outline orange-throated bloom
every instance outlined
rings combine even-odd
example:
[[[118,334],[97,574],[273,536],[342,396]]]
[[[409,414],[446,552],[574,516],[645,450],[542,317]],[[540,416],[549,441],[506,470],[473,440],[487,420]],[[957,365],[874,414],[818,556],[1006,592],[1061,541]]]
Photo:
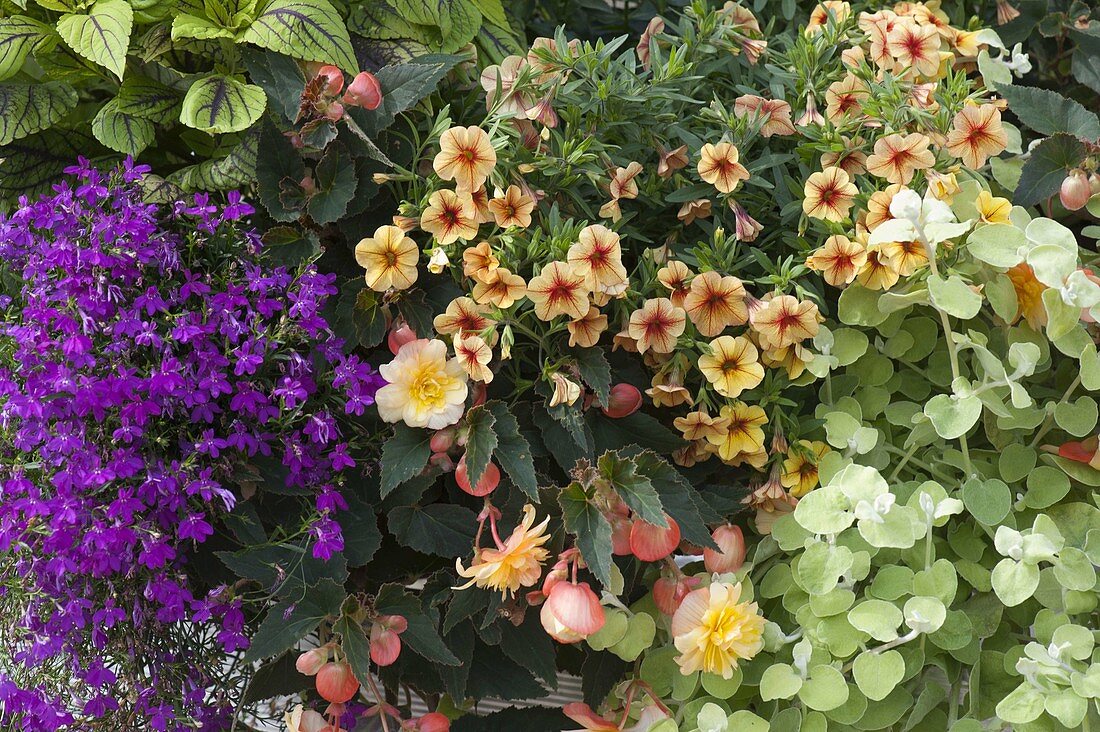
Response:
[[[801,301],[790,295],[777,295],[754,312],[751,317],[752,327],[766,345],[773,348],[782,348],[816,336],[819,330],[819,311],[817,305],[811,301]]]
[[[365,279],[368,287],[376,291],[384,291],[392,288],[400,290],[410,287],[417,280],[418,270],[419,251],[415,242],[405,236],[404,231],[397,226],[380,226],[371,238],[364,238],[355,246],[355,257],[358,264],[366,270]]]
[[[473,191],[468,193],[470,199],[474,207],[474,222],[479,225],[485,223],[492,222],[494,219],[489,208],[489,197],[486,185]],[[459,191],[460,195],[466,195],[467,191]]]
[[[638,352],[643,354],[650,350],[659,353],[670,353],[674,350],[677,338],[683,333],[686,325],[686,317],[683,309],[675,306],[669,298],[656,298],[646,300],[641,307],[631,314],[627,331],[637,344]]]
[[[927,249],[921,241],[906,241],[904,242],[884,242],[880,245],[882,254],[886,259],[891,267],[901,276],[910,276],[918,269],[928,265]]]
[[[517,301],[526,296],[526,284],[523,279],[506,268],[498,267],[479,278],[475,284],[472,293],[473,299],[479,303],[489,303],[501,309],[506,309],[510,307]]]
[[[736,459],[740,456],[757,454],[764,450],[764,435],[762,427],[769,421],[762,407],[738,401],[722,407],[719,416],[728,420],[724,433],[717,435],[709,435],[706,440],[713,446],[721,459],[728,462]]]
[[[481,279],[499,266],[499,260],[492,251],[490,244],[485,240],[475,246],[466,248],[463,252],[463,272],[465,276]]]
[[[1017,319],[1022,316],[1033,330],[1040,330],[1047,322],[1047,315],[1045,306],[1042,300],[1042,292],[1048,288],[1037,279],[1031,267],[1025,263],[1020,263],[1005,271],[1014,288],[1017,297],[1018,309]]]
[[[460,333],[454,338],[454,346],[456,359],[471,379],[488,384],[492,381],[494,374],[488,366],[492,358],[492,349],[479,335]]]
[[[639,192],[637,183],[634,178],[643,171],[643,165],[633,160],[625,167],[615,167],[611,169],[610,174],[609,192],[613,199],[625,198],[630,199],[636,198]]]
[[[585,283],[585,276],[577,272],[569,263],[554,261],[544,266],[539,275],[530,280],[527,287],[527,296],[534,303],[536,316],[542,320],[548,321],[560,315],[566,315],[571,319],[580,319],[587,313],[589,304],[588,297],[589,289]]]
[[[462,296],[455,299],[449,303],[444,313],[437,315],[433,320],[433,325],[439,334],[446,335],[463,332],[470,333],[477,333],[491,326],[493,321],[485,315],[485,309],[471,298]]]
[[[684,300],[683,306],[692,322],[702,336],[711,337],[718,335],[728,326],[739,325],[747,323],[748,311],[746,303],[746,291],[740,280],[732,276],[723,276],[714,271],[707,271],[696,276],[692,279],[688,293]]]
[[[677,370],[672,371],[660,371],[651,378],[651,386],[645,393],[653,399],[654,406],[661,407],[675,407],[684,404],[694,404],[691,394],[683,385],[683,375]]]
[[[387,423],[403,421],[409,426],[439,429],[456,423],[462,416],[468,391],[466,375],[458,360],[447,360],[447,345],[439,340],[418,339],[404,344],[393,361],[379,367],[379,373],[388,383],[377,392],[376,400],[379,416]]]
[[[675,418],[673,423],[676,428],[683,433],[684,439],[690,441],[705,440],[713,436],[717,437],[725,435],[729,424],[729,419],[721,416],[712,417],[703,409],[687,413],[684,417]]]
[[[433,168],[442,180],[449,181],[453,179],[460,190],[474,191],[482,187],[497,162],[496,153],[486,132],[475,125],[469,127],[453,127],[442,134],[440,140],[440,151],[433,160]]]
[[[529,227],[531,223],[531,214],[535,206],[535,201],[515,185],[510,185],[506,191],[489,201],[488,207],[494,218],[496,225],[502,228],[512,227],[525,228]]]
[[[698,369],[712,385],[717,393],[728,398],[736,398],[744,391],[760,384],[764,376],[764,368],[759,362],[758,348],[744,335],[736,337],[722,336],[710,342],[709,351],[698,359]]]
[[[690,284],[693,274],[686,264],[678,260],[670,260],[657,273],[657,279],[664,287],[670,291],[670,298],[673,304],[679,307],[683,307],[683,303],[690,289]]]
[[[465,589],[471,586],[498,591],[506,599],[514,594],[522,587],[537,585],[542,569],[541,565],[548,556],[548,551],[543,546],[551,537],[546,532],[549,516],[535,527],[535,508],[529,504],[523,508],[523,518],[506,541],[501,541],[496,532],[495,519],[490,515],[491,526],[495,547],[477,549],[473,562],[468,569],[462,566],[461,559],[456,560],[456,569],[459,575],[471,581],[454,589]]]
[[[844,170],[838,167],[831,167],[812,174],[806,182],[804,191],[803,212],[810,217],[839,222],[847,218],[858,190]]]
[[[735,99],[734,108],[734,113],[737,118],[749,117],[760,123],[760,134],[766,138],[775,135],[790,135],[795,134],[796,130],[791,118],[792,110],[790,104],[782,100],[771,100],[755,95],[743,95]]]
[[[900,66],[910,68],[918,74],[927,77],[935,76],[940,66],[940,53],[941,39],[938,31],[934,26],[920,25],[907,18],[901,18],[894,25],[887,38],[887,50]]]
[[[818,441],[799,440],[796,444],[791,446],[783,463],[783,471],[781,475],[781,484],[788,489],[793,496],[799,498],[807,494],[818,484],[819,478],[818,465],[820,461],[831,449],[825,443]]]
[[[740,602],[741,585],[724,582],[715,582],[708,586],[688,593],[673,617],[671,627],[674,645],[681,655],[676,658],[682,674],[688,676],[698,671],[719,675],[726,679],[732,678],[739,661],[752,658],[764,648],[763,633],[765,622],[754,602]]]
[[[1000,111],[992,104],[971,104],[966,106],[954,117],[952,130],[947,135],[946,149],[954,156],[960,158],[967,167],[976,171],[985,164],[988,158],[1005,151],[1008,141],[1006,132],[1002,124]]]
[[[864,246],[858,242],[853,242],[847,236],[836,234],[827,238],[824,244],[809,256],[806,263],[809,268],[820,272],[827,283],[835,287],[842,287],[853,282],[866,261],[867,255]]]
[[[901,275],[895,268],[891,260],[885,256],[881,245],[874,245],[866,248],[866,262],[857,275],[857,281],[864,287],[871,290],[887,290],[897,283]]]
[[[730,193],[736,188],[739,182],[749,178],[749,173],[745,167],[738,162],[739,156],[737,148],[729,142],[720,142],[716,144],[707,143],[702,147],[697,168],[700,177],[706,182],[714,185],[719,192]]]
[[[851,8],[848,2],[840,0],[824,0],[813,8],[805,28],[805,34],[812,35],[818,33],[827,23],[831,15],[838,24],[848,18],[851,13]]]
[[[930,139],[921,133],[912,133],[907,135],[894,134],[883,137],[876,141],[873,154],[867,159],[867,170],[872,174],[893,183],[905,185],[911,181],[916,171],[932,167],[935,161],[935,156],[929,149]]]
[[[975,204],[980,220],[984,223],[998,223],[1005,224],[1010,223],[1010,215],[1012,206],[1010,200],[1000,197],[994,197],[989,191],[981,190],[978,195]]]
[[[599,224],[586,226],[579,234],[577,242],[570,246],[566,257],[574,273],[584,277],[586,287],[591,291],[614,295],[622,294],[628,288],[627,271],[622,263],[620,238],[617,233]]]
[[[826,91],[826,117],[836,125],[850,114],[859,116],[862,103],[869,95],[869,90],[866,84],[857,77],[849,73],[842,79],[831,84]]]
[[[567,325],[570,335],[569,346],[591,347],[598,343],[600,336],[608,328],[608,319],[596,306],[590,306],[586,315],[582,318],[570,321]]]
[[[477,234],[478,228],[475,219],[475,209],[471,199],[450,190],[438,190],[429,197],[429,204],[422,214],[420,224],[422,229],[432,234],[440,246],[445,246],[459,239],[473,239]]]

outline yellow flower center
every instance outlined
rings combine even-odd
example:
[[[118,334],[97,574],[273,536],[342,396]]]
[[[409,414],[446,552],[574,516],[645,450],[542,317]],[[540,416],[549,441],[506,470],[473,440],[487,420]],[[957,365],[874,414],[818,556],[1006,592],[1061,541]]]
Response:
[[[445,395],[445,377],[432,366],[431,365],[422,367],[411,383],[409,390],[411,398],[421,404],[438,404],[444,401]]]

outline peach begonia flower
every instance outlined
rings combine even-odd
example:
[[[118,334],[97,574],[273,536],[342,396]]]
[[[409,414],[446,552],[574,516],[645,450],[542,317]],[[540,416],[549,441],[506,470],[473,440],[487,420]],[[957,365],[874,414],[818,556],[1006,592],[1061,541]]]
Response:
[[[675,407],[684,404],[690,405],[694,403],[690,393],[683,385],[683,377],[678,371],[659,372],[652,377],[651,386],[645,393],[653,399],[654,406],[661,407]]]
[[[619,234],[599,224],[586,226],[579,234],[577,242],[570,246],[567,255],[567,259],[573,271],[584,278],[586,287],[591,291],[615,295],[625,292],[628,287],[627,273],[622,261],[622,255]]]
[[[475,246],[466,248],[463,252],[463,272],[465,276],[474,278],[479,280],[485,277],[499,266],[499,260],[494,254],[488,241],[482,241]]]
[[[1018,305],[1017,321],[1022,316],[1033,330],[1040,330],[1047,322],[1046,308],[1042,300],[1042,292],[1048,288],[1037,279],[1031,267],[1025,263],[1020,263],[1006,271],[1015,291]]]
[[[697,165],[697,169],[702,180],[713,185],[720,193],[730,193],[737,187],[738,183],[750,177],[748,170],[738,162],[739,156],[737,148],[729,142],[720,142],[716,144],[706,143],[700,151],[700,159]]]
[[[858,242],[851,241],[847,236],[837,234],[828,237],[823,245],[808,257],[806,264],[809,268],[822,273],[823,279],[829,284],[835,287],[842,287],[853,282],[866,261],[867,255],[864,246]]]
[[[535,508],[529,504],[523,508],[523,518],[506,541],[501,541],[494,535],[496,546],[477,550],[472,564],[468,569],[463,567],[461,559],[456,560],[456,571],[462,577],[471,580],[456,589],[462,590],[475,585],[480,588],[499,591],[505,600],[523,587],[530,587],[538,583],[542,573],[542,564],[550,554],[544,546],[552,537],[546,532],[549,516],[535,527]]]
[[[666,150],[662,147],[658,147],[659,163],[658,161],[657,174],[663,179],[667,179],[676,171],[685,168],[690,162],[687,145],[685,144],[671,150]]]
[[[382,292],[391,288],[400,290],[408,288],[417,280],[418,272],[419,250],[415,242],[407,237],[399,227],[386,225],[376,229],[373,237],[363,239],[355,246],[355,257],[358,264],[365,269],[365,281],[372,290]]]
[[[826,116],[833,124],[838,124],[849,115],[856,116],[861,116],[861,109],[862,105],[869,95],[869,90],[866,84],[857,77],[849,73],[842,79],[831,84],[826,91]]]
[[[799,498],[807,494],[817,485],[819,480],[818,465],[820,461],[831,449],[825,443],[818,441],[799,440],[796,444],[790,447],[783,462],[781,484],[788,489],[793,496]]]
[[[692,199],[694,200],[684,202],[679,209],[677,216],[685,225],[689,225],[697,219],[705,219],[710,217],[711,213],[712,205],[709,199]]]
[[[589,289],[585,282],[585,275],[566,262],[555,261],[544,266],[539,275],[530,280],[527,287],[527,296],[533,302],[536,316],[542,320],[548,321],[560,315],[565,315],[574,320],[581,318],[587,313],[589,304],[588,299]]]
[[[440,140],[440,151],[433,160],[433,168],[442,180],[449,181],[454,180],[459,190],[474,191],[482,187],[497,162],[496,153],[486,132],[477,126],[453,127],[442,133]]]
[[[912,180],[916,171],[932,167],[935,162],[935,156],[929,149],[930,141],[928,137],[920,133],[912,133],[907,135],[894,134],[878,139],[875,144],[873,154],[867,159],[867,168],[870,173],[891,183],[906,185]]]
[[[479,335],[458,333],[454,340],[455,358],[472,380],[488,384],[492,381],[494,374],[488,366],[492,358],[492,349]]]
[[[921,241],[909,241],[907,242],[884,242],[880,244],[882,254],[890,267],[897,271],[900,276],[910,276],[918,269],[928,265],[927,249]]]
[[[441,340],[418,339],[404,344],[393,361],[379,367],[379,374],[388,382],[375,394],[379,416],[387,423],[402,421],[409,426],[439,429],[456,423],[462,416],[468,391],[466,374],[458,360],[447,360],[447,345]]]
[[[690,268],[684,263],[678,260],[669,260],[665,266],[657,271],[657,281],[670,291],[670,298],[673,304],[679,307],[683,307],[684,301],[690,289],[690,284],[693,274]]]
[[[674,645],[681,655],[676,658],[682,674],[688,676],[698,671],[718,675],[725,679],[732,679],[739,661],[751,659],[764,648],[763,634],[765,622],[754,602],[740,602],[741,583],[715,582],[707,586],[688,593],[673,616],[671,630]]]
[[[728,398],[736,398],[745,390],[753,388],[761,383],[764,377],[764,370],[758,359],[759,355],[756,346],[745,336],[721,336],[710,343],[710,352],[699,357],[698,366],[700,371],[711,384],[717,393]]]
[[[567,326],[570,335],[569,346],[591,347],[597,344],[601,335],[608,328],[608,319],[596,306],[590,306],[586,315],[582,318],[570,321]]]
[[[498,108],[500,112],[517,116],[526,116],[527,110],[531,105],[530,100],[515,92],[515,85],[527,64],[526,59],[515,55],[509,55],[503,59],[500,64],[486,67],[480,77],[480,83],[486,94],[486,107],[490,110],[497,101],[498,84],[501,96],[501,100]]]
[[[888,290],[898,282],[900,275],[879,245],[866,247],[866,261],[857,276],[857,282],[864,287],[871,290]]]
[[[890,184],[883,190],[872,193],[868,200],[865,224],[868,230],[872,231],[880,225],[895,218],[889,209],[893,198],[902,188],[902,184]]]
[[[721,436],[726,433],[729,423],[728,418],[720,416],[714,417],[710,416],[704,408],[699,410],[690,412],[685,416],[674,419],[673,424],[683,435],[684,439],[689,441],[704,440],[712,436]]]
[[[764,435],[762,427],[768,420],[762,407],[758,405],[748,405],[740,401],[721,407],[720,416],[727,419],[728,423],[724,433],[716,436],[708,436],[707,440],[713,446],[721,459],[725,461],[731,461],[743,454],[756,454],[764,449]]]
[[[535,206],[535,201],[515,185],[510,185],[506,191],[496,196],[488,203],[488,207],[494,218],[496,225],[502,228],[516,227],[521,228],[528,228],[531,223],[531,214]]]
[[[989,191],[981,190],[978,195],[975,204],[980,220],[984,223],[998,223],[1005,224],[1010,223],[1010,215],[1012,206],[1010,200],[1000,197],[994,197]]]
[[[429,199],[429,205],[421,215],[421,228],[432,234],[440,246],[446,246],[461,238],[467,240],[476,237],[478,229],[475,219],[475,209],[471,200],[450,190],[440,190],[433,193]]]
[[[775,135],[790,135],[795,134],[796,130],[791,118],[792,110],[790,104],[782,100],[771,100],[755,95],[743,95],[735,99],[733,111],[735,116],[739,118],[749,117],[761,125],[760,130],[761,135],[766,138]]]
[[[636,342],[639,353],[645,353],[650,350],[659,353],[672,353],[675,348],[677,339],[684,331],[686,324],[686,316],[683,309],[675,306],[669,298],[653,298],[645,301],[642,306],[631,314],[628,327],[628,333]]]
[[[901,68],[908,68],[925,77],[933,77],[940,68],[940,55],[941,37],[935,27],[920,25],[910,19],[902,18],[894,25],[887,38],[887,50]]]
[[[804,192],[803,211],[807,216],[832,221],[842,221],[847,218],[858,190],[845,171],[838,167],[831,167],[811,175],[806,182]]]
[[[473,299],[480,304],[489,303],[501,309],[506,309],[510,307],[516,302],[526,296],[526,284],[523,279],[506,268],[498,267],[481,276],[475,284],[472,293]]]
[[[966,105],[954,118],[952,130],[948,133],[946,147],[953,156],[960,158],[967,168],[976,170],[984,166],[989,157],[1000,154],[1006,149],[1008,141],[1007,134],[1002,124],[1000,111],[992,104]]]
[[[732,276],[723,276],[714,271],[707,271],[696,276],[692,279],[688,293],[684,300],[683,306],[692,322],[702,336],[711,337],[718,335],[728,326],[739,325],[747,323],[748,311],[746,303],[747,294],[740,280]]]
[[[491,326],[494,322],[484,314],[485,308],[469,297],[458,297],[449,303],[444,313],[437,315],[433,320],[433,326],[440,335],[448,335],[456,333],[478,333]]]
[[[775,348],[782,348],[816,336],[819,330],[819,311],[817,305],[810,301],[800,301],[792,295],[777,295],[751,314],[751,325],[765,346]]]

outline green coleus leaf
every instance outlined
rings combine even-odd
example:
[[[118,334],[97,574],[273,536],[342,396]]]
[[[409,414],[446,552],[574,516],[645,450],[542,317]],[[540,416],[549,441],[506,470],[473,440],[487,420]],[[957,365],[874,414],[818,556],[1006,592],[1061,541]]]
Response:
[[[563,519],[567,530],[576,537],[577,545],[590,569],[604,587],[610,587],[612,554],[611,527],[607,519],[597,507],[589,501],[580,483],[573,483],[560,493],[558,500],[563,512]]]
[[[87,14],[66,14],[57,21],[56,30],[68,46],[85,58],[108,69],[121,80],[124,74],[127,52],[133,27],[133,11],[127,0],[98,0]]]
[[[0,145],[4,145],[49,128],[66,116],[77,105],[77,92],[70,86],[62,82],[49,82],[38,84],[0,84]]]
[[[241,131],[251,126],[260,118],[266,106],[266,95],[260,86],[244,83],[234,78],[218,74],[213,74],[199,79],[192,84],[183,101],[179,120],[189,127],[213,134]]]
[[[373,672],[371,665],[369,639],[361,623],[344,614],[333,624],[333,633],[340,635],[340,646],[357,679],[366,679]]]
[[[332,63],[348,73],[357,73],[359,68],[343,18],[328,0],[271,0],[251,24],[238,37],[238,42],[246,42],[280,53],[312,61]]]
[[[184,13],[180,13],[173,18],[171,29],[171,37],[173,41],[185,38],[191,38],[201,40],[207,40],[219,38],[233,39],[235,35],[233,31],[206,17]]]
[[[78,130],[67,130],[50,129],[11,142],[3,147],[3,155],[0,159],[0,201],[10,205],[22,195],[32,196],[49,188],[78,155],[85,154],[96,147],[96,141],[89,135]],[[0,115],[0,135],[5,133],[4,117]],[[0,109],[2,109],[5,92],[0,84]]]
[[[41,42],[50,36],[52,29],[39,21],[26,16],[16,15],[0,20],[0,80],[9,78],[19,72],[28,54]]]
[[[91,127],[93,135],[105,146],[124,154],[136,157],[154,140],[156,129],[154,123],[147,119],[133,116],[119,111],[118,99],[112,99],[105,104],[93,119]]]
[[[118,113],[149,120],[159,123],[167,123],[177,116],[180,102],[180,94],[175,90],[151,78],[135,73],[127,75],[120,88],[116,100],[116,109]]]
[[[1053,135],[1059,133],[1066,133],[1086,142],[1095,142],[1100,139],[1100,118],[1081,104],[1054,91],[1039,88],[1010,85],[1000,89],[999,93],[1008,101],[1009,107],[1024,124],[1043,135]]]

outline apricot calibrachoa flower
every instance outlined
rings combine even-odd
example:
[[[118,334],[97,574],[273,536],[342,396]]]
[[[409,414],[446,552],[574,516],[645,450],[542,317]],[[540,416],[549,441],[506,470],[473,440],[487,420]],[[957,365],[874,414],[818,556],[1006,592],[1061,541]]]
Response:
[[[494,375],[488,365],[492,358],[492,349],[479,335],[459,333],[454,340],[455,357],[469,377],[475,381],[490,383]]]
[[[712,207],[710,200],[706,199],[693,199],[682,204],[676,217],[686,225],[689,225],[697,219],[706,219],[711,215]]]
[[[453,127],[442,134],[440,140],[440,152],[434,157],[433,168],[441,179],[447,181],[454,180],[459,189],[471,192],[480,189],[495,166],[497,159],[496,153],[486,132],[475,125],[468,127]]]
[[[463,332],[477,333],[489,327],[494,322],[485,315],[485,309],[472,299],[468,297],[459,297],[449,303],[444,313],[437,315],[433,320],[433,326],[440,335],[448,335]]]
[[[888,261],[889,265],[901,276],[910,276],[918,269],[928,265],[927,247],[921,241],[906,241],[904,242],[885,242],[880,245],[882,254]]]
[[[917,132],[906,135],[894,134],[878,139],[875,144],[873,154],[867,159],[867,171],[892,183],[905,185],[911,181],[916,171],[933,167],[936,156],[929,150],[930,138]]]
[[[890,208],[893,198],[902,188],[902,184],[891,184],[884,189],[871,194],[867,203],[866,217],[864,224],[869,231],[873,231],[880,225],[894,218]]]
[[[555,261],[544,266],[539,275],[531,279],[527,286],[527,296],[534,303],[536,316],[542,320],[548,321],[560,315],[565,315],[574,320],[582,318],[588,311],[589,303],[588,299],[589,289],[585,282],[585,276],[577,271],[568,263]]]
[[[531,223],[531,214],[535,206],[535,201],[515,185],[510,185],[506,191],[489,201],[488,207],[494,218],[496,224],[502,228],[514,227],[523,228],[529,227]]]
[[[490,244],[485,240],[475,246],[466,248],[463,253],[463,274],[468,277],[473,277],[480,280],[487,274],[499,266],[499,260],[492,251]]]
[[[388,383],[377,392],[376,399],[379,415],[384,421],[391,423],[401,421],[410,426],[440,429],[455,423],[461,418],[468,391],[466,374],[458,360],[447,360],[447,345],[441,340],[418,339],[404,344],[393,361],[379,367],[379,373]]]
[[[1031,267],[1025,263],[1020,263],[1006,271],[1015,291],[1018,305],[1018,314],[1016,318],[1023,317],[1032,329],[1038,330],[1047,324],[1047,315],[1046,308],[1042,300],[1042,292],[1048,288],[1037,279]]]
[[[415,242],[407,238],[401,228],[386,225],[376,229],[373,237],[363,239],[355,246],[355,257],[358,264],[366,270],[365,278],[368,288],[381,292],[392,288],[400,290],[408,288],[416,281],[418,273],[419,250]]]
[[[590,291],[613,295],[622,294],[628,287],[627,272],[622,262],[620,238],[617,233],[601,225],[597,224],[585,227],[578,235],[578,241],[568,249],[567,259],[573,271],[584,277],[585,285]]]
[[[748,309],[745,301],[747,294],[740,280],[732,276],[723,276],[714,271],[708,271],[698,275],[692,279],[688,293],[684,299],[683,306],[692,322],[703,336],[712,337],[721,333],[726,327],[746,323],[748,316]]]
[[[707,440],[716,450],[720,458],[725,461],[732,461],[742,455],[749,455],[759,453],[764,449],[764,435],[762,427],[768,420],[762,407],[758,405],[749,405],[742,402],[735,402],[722,407],[719,416],[728,420],[724,433],[717,435],[708,435]]]
[[[628,334],[635,340],[639,354],[652,350],[656,353],[670,353],[674,350],[677,338],[683,333],[686,326],[686,317],[683,309],[675,306],[668,298],[653,298],[645,301],[642,307],[636,310],[631,314],[628,327]]]
[[[670,291],[670,298],[673,304],[682,308],[690,288],[690,284],[693,274],[686,264],[678,260],[669,260],[665,266],[657,271],[657,281]]]
[[[941,60],[940,56],[941,38],[936,28],[928,25],[920,25],[908,18],[902,18],[897,21],[889,33],[887,41],[887,50],[901,68],[907,68],[924,77],[934,77],[939,69]]]
[[[783,471],[781,475],[781,484],[788,489],[793,496],[799,498],[805,495],[817,485],[819,480],[818,463],[831,450],[825,443],[818,441],[799,440],[796,444],[791,446],[783,463]]]
[[[726,679],[732,678],[739,661],[752,658],[764,648],[763,633],[765,622],[754,602],[740,602],[741,588],[739,583],[716,582],[687,594],[673,617],[671,627],[674,645],[681,654],[676,660],[683,675],[687,676],[699,671],[719,675]]]
[[[675,407],[684,404],[693,404],[691,393],[684,387],[682,375],[678,371],[660,372],[651,379],[651,386],[645,393],[653,399],[654,406],[661,407]]]
[[[760,134],[766,138],[775,135],[792,135],[796,133],[796,129],[791,119],[792,109],[788,102],[781,100],[770,100],[754,95],[743,95],[736,99],[734,105],[734,113],[737,118],[747,117],[752,118],[760,123]]]
[[[809,268],[820,272],[827,283],[835,287],[842,287],[853,282],[867,260],[866,248],[858,242],[854,242],[844,235],[837,234],[828,237],[823,245],[809,256],[806,263]]]
[[[826,91],[826,117],[835,124],[839,122],[849,115],[858,116],[863,102],[869,95],[869,90],[866,84],[856,76],[849,74],[842,79],[831,84]]]
[[[819,311],[817,305],[810,301],[800,301],[791,295],[777,295],[753,313],[751,320],[753,329],[768,346],[774,348],[782,348],[816,336],[819,330]]]
[[[597,344],[601,335],[608,328],[608,319],[596,306],[591,306],[583,318],[570,321],[567,326],[570,335],[569,346],[591,347]]]
[[[713,436],[718,437],[724,436],[728,429],[729,419],[723,416],[711,417],[705,409],[690,412],[683,417],[676,418],[672,424],[683,434],[684,439],[690,441],[705,440]]]
[[[710,351],[699,358],[698,365],[699,369],[720,395],[730,398],[736,398],[744,391],[760,384],[764,376],[764,370],[758,359],[759,355],[757,348],[746,336],[721,336],[710,343]]]
[[[705,144],[701,149],[699,162],[697,168],[701,178],[706,182],[714,185],[717,190],[722,193],[731,193],[737,186],[739,182],[750,177],[747,169],[738,162],[739,156],[737,148],[729,142],[720,142],[716,144]]]
[[[859,189],[850,181],[849,174],[839,167],[830,167],[810,175],[805,185],[804,192],[803,210],[806,215],[815,218],[838,222],[846,219]]]
[[[495,518],[490,518],[495,547],[477,549],[473,562],[468,569],[463,567],[461,559],[455,561],[457,573],[470,581],[456,589],[466,589],[472,586],[497,591],[506,599],[514,594],[522,587],[529,587],[538,583],[542,572],[542,564],[548,556],[548,550],[543,547],[551,537],[546,532],[549,516],[535,527],[535,508],[529,504],[523,508],[523,518],[506,541],[501,541],[496,532]]]
[[[473,288],[472,295],[474,300],[481,304],[488,303],[505,310],[510,307],[517,301],[526,296],[526,284],[523,279],[506,268],[498,267],[479,277]]]
[[[954,117],[952,130],[947,135],[946,148],[953,155],[961,159],[965,166],[974,170],[981,168],[989,158],[1004,151],[1007,146],[1007,134],[1002,124],[1000,111],[992,104],[972,104],[966,106]]]
[[[430,195],[428,207],[423,211],[420,224],[422,229],[432,234],[440,246],[445,246],[459,239],[471,239],[477,235],[478,226],[475,220],[476,211],[470,198],[449,190],[439,190]]]

